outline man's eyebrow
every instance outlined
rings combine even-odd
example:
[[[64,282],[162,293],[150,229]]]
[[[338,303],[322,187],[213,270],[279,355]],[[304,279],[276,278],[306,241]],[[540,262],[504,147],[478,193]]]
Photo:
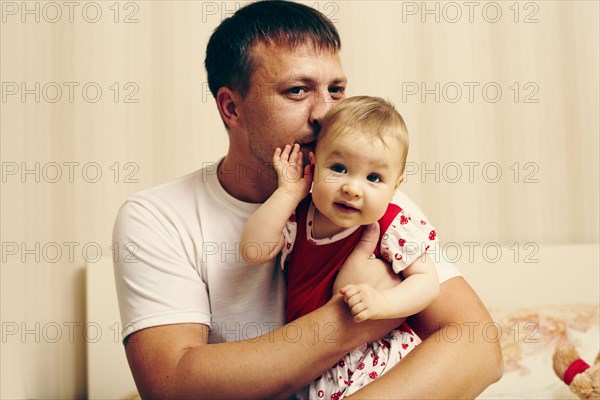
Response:
[[[347,78],[345,77],[341,78],[337,78],[330,82],[333,84],[347,84]]]
[[[287,82],[296,82],[300,81],[306,84],[314,84],[315,82],[316,81],[312,78],[307,76],[299,75],[301,76],[292,76],[286,79]],[[346,84],[347,82],[347,78],[343,77],[344,78],[337,78],[327,83],[328,85],[331,84],[337,85],[342,84]]]

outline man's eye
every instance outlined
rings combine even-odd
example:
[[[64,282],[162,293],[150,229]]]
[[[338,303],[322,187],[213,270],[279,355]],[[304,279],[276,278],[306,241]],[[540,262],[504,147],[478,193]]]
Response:
[[[334,86],[329,88],[329,91],[333,98],[339,98],[343,96],[345,92],[345,88],[341,86]]]
[[[338,173],[345,173],[346,171],[346,167],[340,164],[335,164],[330,167],[330,168],[333,172]]]
[[[367,176],[367,180],[370,182],[376,183],[381,182],[381,178],[378,174],[372,173]]]
[[[301,96],[307,93],[307,92],[306,88],[302,87],[294,87],[289,89],[285,92],[294,96]]]

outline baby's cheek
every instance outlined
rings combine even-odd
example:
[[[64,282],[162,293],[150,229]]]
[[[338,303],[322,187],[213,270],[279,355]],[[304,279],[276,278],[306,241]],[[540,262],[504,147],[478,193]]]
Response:
[[[384,201],[377,201],[377,203],[372,205],[370,208],[368,215],[368,221],[365,221],[365,225],[367,223],[371,223],[375,222],[381,218],[384,214],[387,209],[388,203],[390,202]]]
[[[327,190],[327,186],[321,182],[314,182],[312,188],[312,198],[316,208],[321,210],[325,206],[328,195]]]

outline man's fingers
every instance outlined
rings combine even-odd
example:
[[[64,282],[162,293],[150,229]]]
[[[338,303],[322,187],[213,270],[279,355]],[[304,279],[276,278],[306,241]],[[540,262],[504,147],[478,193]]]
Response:
[[[359,241],[348,258],[350,260],[354,261],[356,260],[363,261],[370,258],[378,242],[379,238],[379,233],[380,229],[378,223],[372,223],[363,229],[362,235]]]

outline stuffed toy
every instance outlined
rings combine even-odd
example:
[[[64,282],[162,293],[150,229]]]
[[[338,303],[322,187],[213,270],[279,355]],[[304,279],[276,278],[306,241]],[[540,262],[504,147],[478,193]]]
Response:
[[[553,367],[556,375],[568,385],[571,391],[581,399],[590,400],[600,400],[600,352],[596,358],[595,362],[591,367],[586,363],[580,359],[577,350],[569,343],[558,346],[553,356]]]

